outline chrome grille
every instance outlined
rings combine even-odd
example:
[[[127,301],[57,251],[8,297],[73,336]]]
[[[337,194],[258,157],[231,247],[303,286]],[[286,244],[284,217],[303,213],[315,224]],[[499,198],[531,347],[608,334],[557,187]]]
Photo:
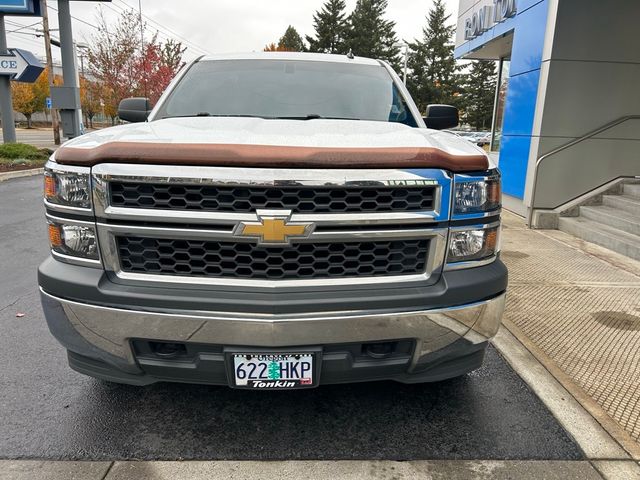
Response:
[[[193,210],[247,213],[262,209],[286,209],[296,213],[341,213],[364,212],[401,212],[431,210],[434,205],[436,186],[423,186],[391,187],[375,185],[346,185],[340,188],[330,187],[312,187],[285,185],[270,187],[251,187],[208,185],[188,185],[112,182],[110,186],[110,204],[116,207],[179,210]]]
[[[281,287],[330,286],[435,281],[443,263],[448,229],[440,224],[448,221],[452,178],[442,170],[281,169],[107,164],[100,164],[92,168],[93,199],[102,261],[106,269],[128,284],[146,284],[156,282],[179,286],[187,284],[270,288]],[[282,243],[255,233],[268,218],[281,218],[285,226],[308,226],[307,231],[289,232]]]
[[[388,241],[358,242],[299,243],[281,247],[256,245],[252,243],[163,239],[136,237],[118,237],[117,241],[122,270],[127,272],[206,277],[224,277],[269,280],[361,277],[420,274],[425,271],[429,240],[423,239]]]

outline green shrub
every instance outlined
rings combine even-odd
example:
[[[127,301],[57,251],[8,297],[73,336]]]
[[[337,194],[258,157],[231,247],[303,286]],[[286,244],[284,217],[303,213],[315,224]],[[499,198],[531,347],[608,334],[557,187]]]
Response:
[[[17,159],[26,159],[39,160],[48,158],[51,152],[47,149],[40,149],[31,145],[20,143],[9,143],[5,144],[0,144],[0,158]]]

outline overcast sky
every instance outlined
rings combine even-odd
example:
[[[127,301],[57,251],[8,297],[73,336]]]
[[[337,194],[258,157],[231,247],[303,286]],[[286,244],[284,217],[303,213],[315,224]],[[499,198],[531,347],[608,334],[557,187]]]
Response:
[[[187,44],[188,50],[185,59],[189,60],[202,53],[221,53],[254,51],[261,50],[266,44],[277,41],[288,25],[292,25],[303,35],[313,33],[312,14],[321,7],[325,0],[192,0],[142,0],[143,15],[147,18],[148,33],[159,30],[161,39],[171,36]],[[108,20],[116,21],[119,12],[128,7],[137,9],[138,0],[115,0],[100,7],[98,2],[71,1],[71,14],[78,19],[73,21],[74,35],[77,42],[88,42],[95,28],[97,9],[102,7]],[[409,40],[420,37],[426,16],[432,4],[432,0],[389,0],[387,17],[396,22],[396,31],[399,38]],[[34,36],[42,24],[23,29],[19,26],[31,25],[40,19],[29,17],[7,17],[8,47],[18,47],[32,51],[39,56],[44,56],[43,39]],[[51,29],[57,28],[57,0],[48,0]],[[445,0],[453,25],[457,12],[459,0]],[[354,7],[356,0],[346,0],[348,11]],[[53,57],[59,59],[59,49],[53,47]],[[58,36],[55,30],[53,36]]]

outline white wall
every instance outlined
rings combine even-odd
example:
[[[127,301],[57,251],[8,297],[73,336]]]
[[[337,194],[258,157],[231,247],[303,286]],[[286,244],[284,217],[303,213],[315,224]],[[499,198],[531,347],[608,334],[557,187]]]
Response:
[[[540,156],[624,115],[640,115],[640,5],[640,0],[556,0],[555,30],[543,57],[540,104],[537,111],[527,185],[527,201],[531,199],[533,165]],[[541,166],[538,176],[536,199],[536,208],[554,208],[595,188],[619,176],[640,175],[640,120],[631,120],[597,136],[550,157]]]

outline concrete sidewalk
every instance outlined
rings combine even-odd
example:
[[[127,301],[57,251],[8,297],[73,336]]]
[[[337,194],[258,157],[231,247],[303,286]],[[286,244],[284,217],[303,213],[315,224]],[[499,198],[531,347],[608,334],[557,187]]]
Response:
[[[640,440],[640,317],[640,263],[556,230],[528,230],[520,217],[506,213],[504,219],[502,258],[509,267],[510,277],[505,324],[525,345],[529,339],[538,352],[538,360],[543,361],[545,356],[552,360],[568,378],[568,383],[574,382],[623,428],[634,441]]]
[[[635,480],[627,474],[628,462],[548,461],[418,461],[404,462],[382,461],[337,461],[226,462],[71,462],[0,461],[0,480],[131,480],[210,480],[214,479],[235,480],[296,480],[300,479],[317,480],[362,480],[366,479],[389,480],[455,480],[459,479],[496,480],[585,480],[616,479]]]

